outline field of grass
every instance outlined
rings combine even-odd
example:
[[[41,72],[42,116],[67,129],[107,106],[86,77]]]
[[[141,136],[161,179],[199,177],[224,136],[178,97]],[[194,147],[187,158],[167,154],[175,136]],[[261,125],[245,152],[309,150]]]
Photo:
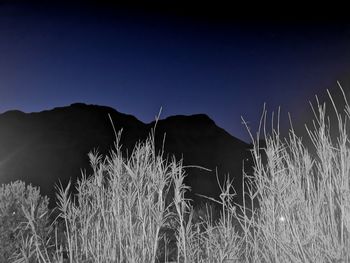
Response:
[[[255,146],[252,152],[254,163],[254,174],[243,174],[246,183],[244,187],[245,201],[241,206],[232,202],[234,190],[229,180],[222,187],[218,209],[191,207],[190,202],[183,197],[189,189],[182,183],[185,176],[182,162],[174,159],[168,160],[155,151],[153,132],[146,141],[138,144],[130,156],[123,156],[119,142],[121,133],[116,134],[115,148],[108,156],[102,156],[95,152],[88,154],[94,173],[90,176],[83,175],[76,185],[77,193],[74,197],[68,193],[72,185],[57,188],[59,215],[52,224],[40,198],[33,198],[26,203],[18,204],[23,220],[17,223],[17,227],[11,226],[7,242],[1,241],[0,258],[9,262],[133,262],[277,262],[350,262],[350,149],[347,124],[350,120],[350,106],[346,103],[345,109],[337,109],[337,123],[328,123],[324,105],[316,104],[314,127],[306,128],[313,144],[307,149],[291,127],[288,138],[281,138],[277,119],[268,132],[265,110],[262,117],[260,128],[256,136],[251,136]],[[7,205],[10,190],[4,186],[0,189],[0,220],[11,220],[13,213]],[[330,134],[330,125],[338,125],[338,135]],[[267,147],[258,144],[262,135]]]

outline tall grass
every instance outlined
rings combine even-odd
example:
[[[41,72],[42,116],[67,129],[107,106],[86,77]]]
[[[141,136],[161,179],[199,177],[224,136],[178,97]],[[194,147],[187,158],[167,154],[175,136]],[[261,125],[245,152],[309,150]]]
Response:
[[[350,108],[347,102],[343,113],[336,109],[337,123],[333,124],[339,127],[337,136],[330,134],[330,123],[327,119],[325,106],[317,101],[314,126],[306,129],[313,145],[308,149],[291,126],[288,138],[282,138],[279,127],[279,112],[276,123],[272,122],[270,133],[267,126],[267,113],[264,109],[256,139],[250,132],[253,143],[252,155],[254,162],[253,174],[246,174],[243,170],[243,205],[236,204],[231,200],[235,192],[231,180],[221,186],[222,192],[219,200],[213,200],[221,206],[215,215],[210,207],[192,208],[184,193],[190,189],[182,183],[185,175],[181,161],[164,159],[162,153],[156,153],[153,132],[145,142],[139,142],[129,158],[123,155],[119,144],[121,133],[117,134],[114,150],[107,156],[101,156],[96,151],[89,154],[93,174],[89,176],[83,175],[76,185],[77,195],[72,197],[69,193],[70,185],[58,188],[58,205],[62,228],[56,228],[55,250],[44,249],[46,240],[33,237],[36,262],[211,262],[350,262],[350,151],[347,124],[350,118]],[[34,237],[36,236],[34,218],[25,212]],[[262,135],[267,145],[262,147],[260,140]],[[17,262],[32,262],[24,259],[17,258]],[[57,237],[63,235],[62,241]]]
[[[291,127],[288,138],[281,138],[278,123],[276,128],[272,122],[272,133],[267,135],[266,126],[266,111],[264,111],[258,135],[263,131],[266,143],[264,151],[267,162],[263,163],[258,140],[255,140],[253,153],[255,162],[254,179],[249,178],[256,189],[247,194],[252,199],[258,199],[259,206],[255,209],[252,217],[245,216],[243,225],[246,243],[246,256],[247,262],[350,262],[350,187],[349,183],[350,169],[350,151],[347,124],[350,118],[350,109],[345,96],[346,105],[343,114],[337,110],[330,93],[329,95],[337,115],[337,123],[339,130],[339,134],[330,134],[330,122],[326,114],[326,104],[321,105],[317,99],[317,107],[314,111],[316,120],[313,129],[306,127],[308,133],[313,143],[312,148],[307,149]]]
[[[171,178],[182,177],[181,163],[172,162],[167,164],[161,156],[156,155],[152,136],[143,143],[137,144],[129,159],[123,158],[119,144],[120,134],[119,132],[115,149],[110,155],[104,158],[96,153],[89,154],[94,176],[88,178],[84,176],[77,183],[78,194],[73,201],[68,195],[68,188],[59,190],[59,208],[61,212],[61,217],[65,219],[67,247],[70,262],[156,262],[158,258],[158,243],[166,233],[161,231],[170,221],[172,214],[170,209],[172,202],[167,199],[171,185]]]

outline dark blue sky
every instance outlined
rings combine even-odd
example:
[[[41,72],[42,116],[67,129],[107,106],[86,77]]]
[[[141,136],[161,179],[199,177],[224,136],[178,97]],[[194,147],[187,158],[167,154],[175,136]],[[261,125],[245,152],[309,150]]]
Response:
[[[290,111],[294,117],[309,109],[308,102],[316,93],[321,94],[338,80],[348,77],[350,72],[350,23],[343,20],[323,20],[318,17],[305,19],[292,16],[286,18],[266,16],[247,17],[237,11],[231,14],[224,8],[211,11],[210,6],[202,13],[190,6],[181,6],[176,9],[134,5],[120,6],[104,3],[46,5],[27,1],[26,3],[0,4],[0,113],[14,108],[26,112],[40,111],[79,102],[110,106],[121,112],[131,114],[145,122],[153,121],[159,110],[163,106],[162,117],[178,114],[206,113],[220,126],[236,137],[247,141],[247,133],[241,122],[241,114],[254,126],[259,120],[263,104],[267,103],[269,109],[276,110],[279,104],[284,112]]]

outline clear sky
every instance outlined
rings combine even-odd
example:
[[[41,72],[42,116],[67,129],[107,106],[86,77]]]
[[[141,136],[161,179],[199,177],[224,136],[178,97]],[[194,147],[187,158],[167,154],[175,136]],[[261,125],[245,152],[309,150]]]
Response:
[[[131,114],[145,122],[151,122],[162,106],[162,118],[171,115],[205,113],[219,125],[234,136],[247,141],[248,135],[240,120],[241,115],[254,126],[258,121],[265,101],[269,109],[275,110],[280,104],[284,113],[288,111],[297,116],[308,108],[308,102],[316,93],[320,94],[350,73],[350,23],[344,19],[309,15],[300,17],[284,13],[273,16],[271,12],[258,15],[258,8],[244,12],[238,8],[229,10],[227,6],[202,6],[202,10],[194,4],[163,5],[151,4],[113,5],[105,1],[63,2],[51,5],[29,1],[11,1],[6,4],[0,4],[0,112],[16,109],[26,112],[40,111],[80,102],[110,106],[121,112]]]

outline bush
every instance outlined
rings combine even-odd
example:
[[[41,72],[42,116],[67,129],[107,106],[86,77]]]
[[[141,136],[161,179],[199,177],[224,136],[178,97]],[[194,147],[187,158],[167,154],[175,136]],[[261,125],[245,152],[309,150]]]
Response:
[[[27,185],[22,181],[17,181],[1,185],[0,190],[0,262],[8,262],[14,255],[23,253],[23,243],[28,241],[28,231],[25,223],[27,220],[25,214],[26,211],[32,211],[35,216],[37,225],[38,235],[44,238],[48,233],[48,229],[47,225],[48,219],[48,206],[49,200],[46,196],[41,198],[39,188]]]

